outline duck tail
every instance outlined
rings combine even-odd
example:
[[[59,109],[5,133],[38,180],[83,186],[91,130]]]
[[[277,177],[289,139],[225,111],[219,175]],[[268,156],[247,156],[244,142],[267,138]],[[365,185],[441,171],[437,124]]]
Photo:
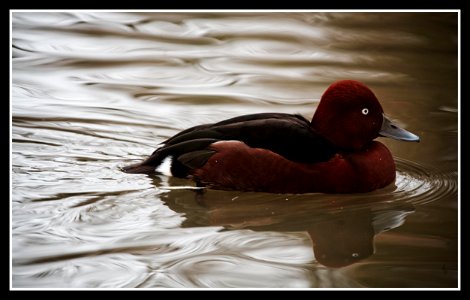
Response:
[[[120,167],[120,170],[126,173],[135,174],[150,174],[155,172],[155,166],[144,164],[144,162],[140,162],[142,163],[138,163],[122,167]]]
[[[187,177],[189,169],[197,168],[204,164],[214,151],[206,149],[210,144],[218,141],[217,139],[205,138],[190,140],[174,144],[165,144],[159,148],[149,157],[142,162],[122,167],[121,170],[126,173],[136,173],[151,174],[156,172],[160,165],[165,165],[166,159],[169,158],[169,164],[171,168],[171,172],[173,176],[182,177]]]

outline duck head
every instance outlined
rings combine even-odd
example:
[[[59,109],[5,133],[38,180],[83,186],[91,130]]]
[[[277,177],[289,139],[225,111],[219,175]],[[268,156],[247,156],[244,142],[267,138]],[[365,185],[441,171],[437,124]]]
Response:
[[[386,118],[382,108],[378,100],[372,91],[366,86],[358,81],[350,80],[342,80],[331,84],[327,90],[323,94],[312,120],[312,125],[313,129],[339,148],[351,150],[358,150],[362,149],[378,136],[383,136],[405,141],[412,141],[419,142],[419,137],[399,127]]]

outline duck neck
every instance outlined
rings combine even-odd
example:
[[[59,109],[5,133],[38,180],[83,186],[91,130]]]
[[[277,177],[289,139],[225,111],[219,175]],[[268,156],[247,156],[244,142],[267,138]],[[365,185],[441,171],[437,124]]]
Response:
[[[325,126],[325,124],[329,124],[329,122],[320,122],[316,119],[314,115],[312,119],[311,126],[312,130],[318,135],[328,142],[335,148],[342,151],[347,152],[352,152],[359,151],[365,148],[371,142],[364,142],[359,139],[354,139],[346,134],[345,134],[343,130],[337,126]]]

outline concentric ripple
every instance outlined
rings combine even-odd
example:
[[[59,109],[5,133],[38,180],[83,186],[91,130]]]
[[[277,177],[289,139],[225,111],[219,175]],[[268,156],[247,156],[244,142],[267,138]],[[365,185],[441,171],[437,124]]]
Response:
[[[419,205],[429,203],[436,200],[448,197],[457,193],[457,179],[455,173],[445,173],[433,168],[423,166],[414,162],[400,158],[396,158],[397,172],[396,184],[397,188],[391,194],[394,201],[404,201]]]

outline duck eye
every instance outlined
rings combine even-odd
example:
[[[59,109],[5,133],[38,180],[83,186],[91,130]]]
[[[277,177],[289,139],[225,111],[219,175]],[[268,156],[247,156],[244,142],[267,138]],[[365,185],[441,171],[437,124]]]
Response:
[[[363,115],[367,115],[369,112],[370,111],[366,108],[364,108],[363,110],[362,108],[362,113]]]

